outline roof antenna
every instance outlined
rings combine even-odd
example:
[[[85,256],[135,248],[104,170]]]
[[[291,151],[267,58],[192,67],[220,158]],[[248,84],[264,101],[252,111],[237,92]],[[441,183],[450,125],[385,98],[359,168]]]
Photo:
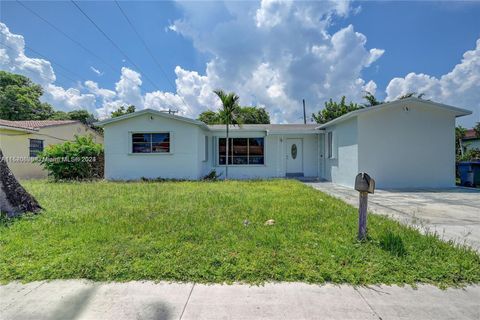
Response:
[[[303,112],[304,124],[306,124],[306,114],[305,103],[305,99],[302,99],[303,103]]]

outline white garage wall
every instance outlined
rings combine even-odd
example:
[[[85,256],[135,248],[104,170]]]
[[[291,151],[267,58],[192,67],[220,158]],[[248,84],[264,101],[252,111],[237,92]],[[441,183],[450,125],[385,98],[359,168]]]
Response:
[[[352,187],[354,183],[354,179],[358,172],[358,138],[357,119],[353,118],[332,126],[325,129],[324,140],[325,138],[325,173],[324,178],[337,184]],[[328,159],[328,132],[333,132],[333,158]]]
[[[105,178],[113,180],[132,180],[144,177],[150,178],[197,179],[201,177],[201,163],[199,145],[200,137],[205,134],[199,126],[185,122],[149,114],[144,114],[139,116],[108,124],[104,127],[105,153]],[[154,153],[150,154],[131,154],[131,132],[170,132],[171,148],[171,154]]]
[[[413,102],[408,105],[408,110],[401,106],[382,109],[375,112],[367,112],[358,116],[359,147],[359,169],[368,173],[375,179],[378,188],[414,188],[431,187],[435,188],[455,186],[455,162],[454,149],[455,116],[451,111]]]

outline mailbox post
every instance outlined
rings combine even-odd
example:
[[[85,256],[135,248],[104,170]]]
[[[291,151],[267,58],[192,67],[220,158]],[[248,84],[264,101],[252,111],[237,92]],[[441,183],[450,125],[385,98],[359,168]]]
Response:
[[[356,176],[355,183],[355,190],[359,191],[359,221],[358,236],[358,240],[362,241],[366,239],[367,235],[367,219],[368,197],[368,193],[374,193],[375,185],[375,181],[368,174],[364,173],[360,173]]]

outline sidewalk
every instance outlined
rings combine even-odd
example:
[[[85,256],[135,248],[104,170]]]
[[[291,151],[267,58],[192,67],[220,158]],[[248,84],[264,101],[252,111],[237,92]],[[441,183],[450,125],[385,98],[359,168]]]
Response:
[[[386,286],[370,287],[335,286],[330,284],[321,286],[298,283],[270,283],[263,286],[233,285],[204,285],[188,283],[184,284],[160,282],[99,283],[80,280],[57,280],[50,282],[35,282],[26,284],[12,283],[0,287],[0,316],[1,320],[14,319],[18,320],[25,319],[113,319],[117,320],[130,319],[353,319],[480,319],[480,286],[473,286],[463,289],[455,289],[441,290],[435,287],[421,285],[416,290],[409,287]]]

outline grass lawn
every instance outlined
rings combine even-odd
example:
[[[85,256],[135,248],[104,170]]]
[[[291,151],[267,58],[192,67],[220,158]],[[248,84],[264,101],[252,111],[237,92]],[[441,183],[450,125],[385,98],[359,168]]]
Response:
[[[319,283],[327,282],[358,284],[414,284],[420,282],[446,286],[480,282],[480,257],[472,250],[445,243],[432,236],[426,236],[381,216],[369,215],[369,240],[364,243],[356,242],[357,212],[355,208],[295,181],[283,180],[265,181],[193,182],[155,182],[122,183],[106,182],[82,183],[52,183],[45,181],[29,181],[23,183],[29,191],[34,194],[45,209],[42,214],[9,221],[3,220],[0,225],[0,281],[85,278],[95,280],[112,280],[121,281],[145,279],[208,282],[233,282],[260,283],[266,281],[299,281]],[[274,219],[277,223],[272,226],[263,224],[269,219]]]

